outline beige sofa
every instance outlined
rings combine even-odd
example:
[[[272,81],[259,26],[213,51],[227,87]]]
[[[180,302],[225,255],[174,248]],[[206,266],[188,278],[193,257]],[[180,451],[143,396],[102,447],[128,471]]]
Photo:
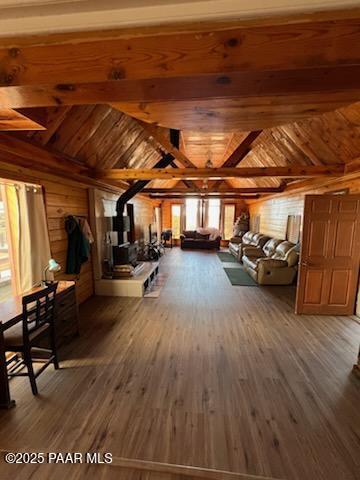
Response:
[[[296,276],[298,267],[299,255],[297,246],[290,242],[277,239],[269,239],[262,249],[251,246],[244,247],[242,260],[245,271],[260,285],[287,285],[292,284]]]
[[[261,249],[270,238],[260,233],[249,231],[240,237],[233,237],[229,242],[229,250],[232,255],[240,262],[242,260],[243,252],[244,248],[250,246],[257,247]]]

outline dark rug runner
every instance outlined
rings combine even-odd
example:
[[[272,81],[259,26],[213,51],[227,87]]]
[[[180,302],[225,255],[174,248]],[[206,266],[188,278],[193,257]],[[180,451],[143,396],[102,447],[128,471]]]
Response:
[[[236,263],[237,261],[234,256],[227,252],[217,252],[217,254],[221,262],[227,262]]]
[[[224,268],[224,270],[233,286],[258,286],[258,284],[244,271],[242,267],[238,268]]]

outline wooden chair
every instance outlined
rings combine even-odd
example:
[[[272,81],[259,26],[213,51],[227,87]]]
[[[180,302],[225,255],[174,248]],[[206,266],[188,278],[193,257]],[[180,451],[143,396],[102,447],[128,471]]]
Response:
[[[57,282],[35,293],[24,296],[22,300],[23,310],[23,317],[22,322],[4,332],[5,339],[5,348],[7,352],[14,352],[22,354],[22,358],[8,369],[8,373],[9,377],[18,376],[29,376],[30,381],[33,394],[37,395],[38,392],[36,382],[36,378],[53,362],[55,370],[59,368],[56,349],[54,323],[55,301]],[[40,336],[43,338],[47,333],[49,336],[49,349],[36,347],[36,343]],[[32,354],[35,350],[39,353],[44,353],[49,354],[49,358],[35,358]],[[44,363],[35,373],[32,362]],[[21,371],[26,365],[27,373]]]

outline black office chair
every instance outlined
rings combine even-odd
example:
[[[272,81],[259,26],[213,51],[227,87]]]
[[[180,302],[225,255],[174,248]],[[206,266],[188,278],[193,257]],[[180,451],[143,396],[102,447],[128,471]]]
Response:
[[[53,362],[55,370],[59,368],[56,349],[54,321],[55,307],[55,301],[57,282],[37,292],[24,296],[22,300],[23,310],[23,317],[22,322],[9,329],[4,332],[5,348],[6,352],[21,353],[23,357],[8,368],[8,373],[9,377],[20,376],[29,376],[30,381],[33,394],[37,395],[38,392],[36,382],[36,378]],[[48,333],[49,343],[49,349],[36,346],[38,340],[43,338]],[[31,354],[34,352],[50,354],[48,358],[36,358]],[[35,373],[32,362],[44,363]],[[26,365],[27,373],[21,371]]]

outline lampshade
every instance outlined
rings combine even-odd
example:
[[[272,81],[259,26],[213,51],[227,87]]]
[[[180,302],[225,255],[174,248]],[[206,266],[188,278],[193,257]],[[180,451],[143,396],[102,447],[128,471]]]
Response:
[[[60,264],[57,263],[55,259],[50,259],[48,263],[48,271],[51,272],[58,272],[62,269],[61,268]]]

